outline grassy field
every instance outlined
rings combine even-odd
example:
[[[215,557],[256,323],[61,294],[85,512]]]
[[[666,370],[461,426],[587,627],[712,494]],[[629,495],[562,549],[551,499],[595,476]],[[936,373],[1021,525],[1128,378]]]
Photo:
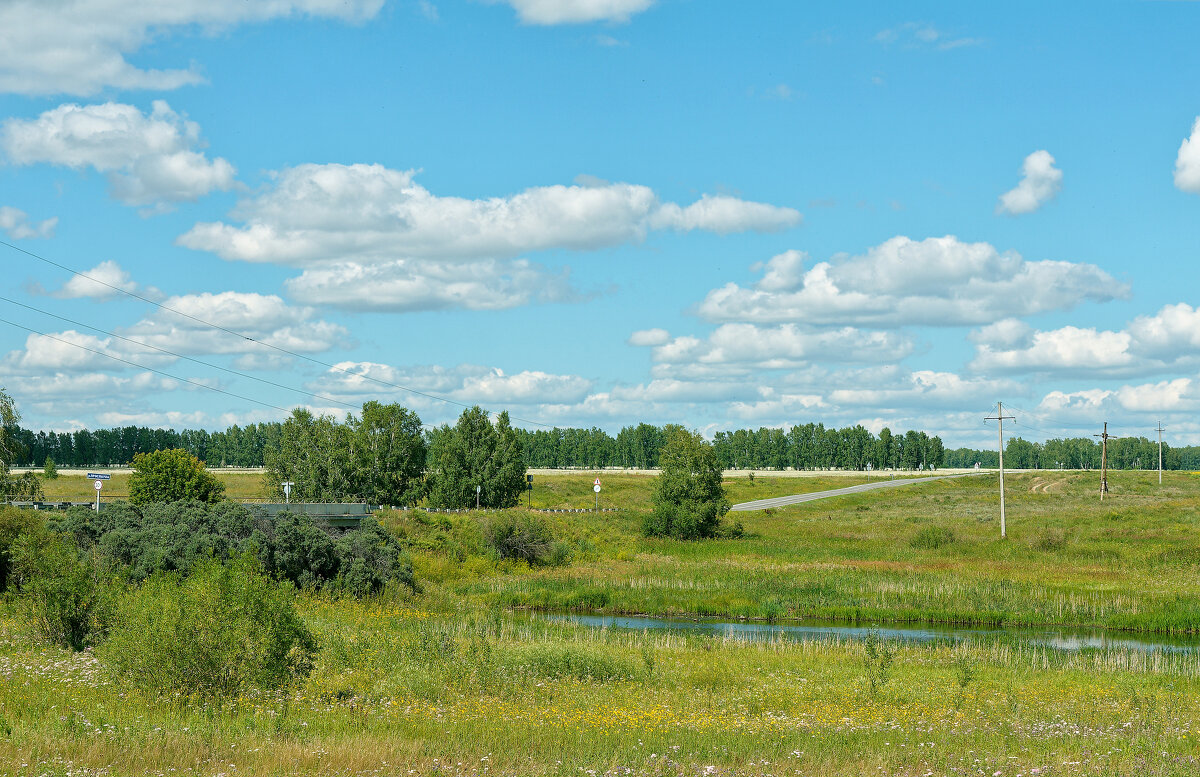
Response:
[[[1183,473],[1168,473],[1161,489],[1151,473],[1113,473],[1108,500],[1098,501],[1096,474],[1051,472],[1008,477],[1008,540],[1000,540],[995,477],[981,475],[726,517],[743,522],[746,537],[690,543],[640,537],[640,510],[611,513],[554,515],[556,531],[575,548],[575,562],[566,567],[534,569],[501,566],[470,554],[472,518],[451,516],[429,518],[413,512],[391,514],[389,524],[416,542],[415,562],[430,590],[450,601],[464,599],[486,607],[664,615],[699,615],[756,618],[817,617],[864,621],[928,621],[996,625],[1078,625],[1164,632],[1190,632],[1200,627],[1200,477]],[[588,475],[564,476],[554,485],[557,503],[572,504],[587,500]],[[779,480],[730,483],[733,501],[779,495]],[[630,491],[629,503],[647,504],[649,485],[609,478]],[[803,482],[808,491],[837,486],[814,478]]]
[[[862,645],[844,643],[747,643],[715,638],[589,630],[466,608],[450,615],[423,610],[420,601],[360,602],[307,599],[301,608],[323,645],[315,671],[303,686],[281,694],[250,697],[217,709],[148,698],[123,690],[88,653],[74,654],[29,643],[11,617],[0,617],[0,772],[5,775],[589,775],[905,775],[996,774],[1195,775],[1200,768],[1200,658],[1116,652],[1069,654],[1012,645],[900,647],[888,676],[873,691]]]
[[[572,471],[551,475],[535,475],[535,489],[521,500],[523,505],[530,501],[535,509],[594,507],[593,479],[598,476],[602,479],[601,508],[649,509],[656,476],[651,474],[616,474]],[[725,479],[732,501],[737,502],[844,487],[867,481],[865,475],[828,474],[801,478],[739,475]],[[54,479],[41,481],[48,500],[87,501],[94,499],[94,486],[83,474],[62,474]],[[263,499],[267,496],[262,473],[234,473],[212,470],[226,487],[226,496],[231,499]],[[103,488],[102,499],[122,499],[128,496],[129,473],[114,473]],[[900,477],[916,477],[921,473],[902,473]],[[873,475],[872,480],[880,480],[880,475]]]
[[[747,642],[697,635],[596,630],[541,618],[530,609],[708,615],[772,619],[809,615],[873,621],[948,620],[971,623],[1104,625],[1155,631],[1192,631],[1200,624],[1200,477],[1172,472],[1161,489],[1147,473],[1114,473],[1110,498],[1098,502],[1095,473],[1028,473],[1008,478],[1009,540],[1000,541],[994,477],[964,478],[730,516],[744,522],[743,538],[690,542],[642,538],[638,528],[654,479],[636,475],[603,475],[604,496],[623,507],[619,512],[548,514],[556,534],[573,548],[570,565],[536,568],[494,559],[481,550],[480,515],[390,512],[382,520],[408,543],[424,591],[363,602],[302,595],[299,607],[322,645],[314,672],[299,688],[215,707],[144,697],[122,686],[90,653],[74,654],[32,642],[9,601],[0,605],[0,775],[614,775],[1195,775],[1200,771],[1200,656],[1115,650],[1068,653],[1011,642],[900,646],[887,673],[854,642]],[[792,480],[735,478],[728,483],[732,502],[845,486],[845,477]],[[533,506],[589,506],[591,473],[537,478]]]

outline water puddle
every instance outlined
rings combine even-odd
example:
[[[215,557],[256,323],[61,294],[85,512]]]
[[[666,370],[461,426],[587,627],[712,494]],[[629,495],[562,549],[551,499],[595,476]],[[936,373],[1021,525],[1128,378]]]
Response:
[[[865,624],[810,620],[771,624],[755,622],[570,614],[541,614],[536,617],[548,620],[574,623],[588,627],[642,631],[666,631],[699,633],[752,641],[759,640],[768,641],[782,638],[800,640],[827,639],[860,640],[873,630],[883,638],[918,643],[976,641],[1005,641],[1039,645],[1067,651],[1086,649],[1124,649],[1151,652],[1200,653],[1200,635],[1167,635],[1082,629],[1038,628],[996,628],[947,625]]]

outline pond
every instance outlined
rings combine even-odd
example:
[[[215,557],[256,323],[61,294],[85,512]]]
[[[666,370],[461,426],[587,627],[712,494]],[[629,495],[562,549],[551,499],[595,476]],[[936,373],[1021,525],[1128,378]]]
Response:
[[[643,631],[668,631],[700,633],[753,641],[781,639],[809,640],[821,639],[862,640],[871,631],[877,632],[882,638],[918,643],[974,641],[1014,641],[1070,651],[1084,649],[1120,649],[1190,653],[1200,653],[1200,635],[1172,635],[1107,631],[1102,629],[973,627],[942,624],[878,624],[807,620],[771,624],[759,622],[568,614],[542,614],[536,617],[561,622],[570,622],[589,627]]]

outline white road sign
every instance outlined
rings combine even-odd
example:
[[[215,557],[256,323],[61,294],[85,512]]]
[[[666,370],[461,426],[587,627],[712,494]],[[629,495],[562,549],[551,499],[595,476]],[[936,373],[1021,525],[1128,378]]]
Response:
[[[100,491],[103,486],[103,480],[94,480],[94,486],[95,490]]]

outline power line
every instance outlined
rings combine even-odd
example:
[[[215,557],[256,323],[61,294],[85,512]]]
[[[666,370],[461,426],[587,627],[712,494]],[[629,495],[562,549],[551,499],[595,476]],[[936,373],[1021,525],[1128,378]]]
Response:
[[[286,409],[260,400],[238,394],[185,378],[178,377],[157,369],[136,363],[68,340],[44,333],[30,327],[0,318],[0,322],[61,343],[72,346],[121,363],[195,386],[258,404],[287,413]]]
[[[26,304],[0,295],[0,300],[16,306],[24,308],[70,324],[92,330],[113,338],[210,368],[223,371],[237,376],[333,403],[354,409],[358,409],[356,405],[344,402],[335,398],[278,383],[273,381],[174,352],[154,345],[130,338]]]
[[[133,298],[160,309],[249,342],[257,344],[287,355],[345,374],[360,378],[377,384],[400,390],[429,399],[469,409],[471,405],[451,399],[373,377],[364,373],[357,373],[327,362],[249,336],[160,303],[137,293],[103,281],[1,239],[0,244],[39,261],[100,285],[113,291]],[[558,428],[552,425],[516,416],[509,416],[515,420],[525,423],[546,428]]]

